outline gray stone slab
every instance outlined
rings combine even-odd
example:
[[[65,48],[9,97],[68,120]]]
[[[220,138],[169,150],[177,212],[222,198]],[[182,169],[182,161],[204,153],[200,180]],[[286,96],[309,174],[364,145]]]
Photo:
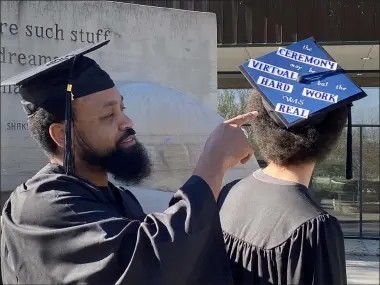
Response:
[[[18,73],[93,42],[109,39],[111,44],[88,56],[95,59],[111,74],[125,99],[128,116],[134,121],[137,134],[147,146],[154,161],[155,173],[142,187],[157,187],[174,191],[191,175],[208,135],[222,119],[217,113],[217,43],[216,18],[215,14],[103,1],[1,1],[1,80],[5,79]],[[12,190],[18,185],[24,182],[26,177],[31,176],[47,161],[43,152],[28,136],[26,118],[19,103],[20,98],[17,94],[17,89],[7,87],[1,89],[1,191]],[[242,176],[248,175],[259,165],[253,160],[249,165],[239,166],[227,176],[229,180]]]

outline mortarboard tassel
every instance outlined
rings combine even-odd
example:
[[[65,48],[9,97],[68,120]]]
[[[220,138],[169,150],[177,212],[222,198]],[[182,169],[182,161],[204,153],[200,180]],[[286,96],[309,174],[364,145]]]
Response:
[[[73,175],[75,171],[74,166],[74,157],[72,147],[71,129],[72,119],[72,100],[74,100],[74,96],[72,93],[72,79],[76,56],[75,56],[72,64],[68,80],[67,91],[65,102],[65,138],[64,161],[64,165],[65,171],[67,175]]]
[[[297,81],[301,83],[306,83],[317,80],[321,80],[326,78],[330,76],[340,74],[345,72],[341,69],[337,69],[339,70],[326,71],[309,74],[301,76],[298,76]]]
[[[346,166],[346,179],[351,179],[353,178],[352,163],[352,123],[351,108],[352,104],[351,103],[348,107],[348,115],[347,134],[347,147]]]

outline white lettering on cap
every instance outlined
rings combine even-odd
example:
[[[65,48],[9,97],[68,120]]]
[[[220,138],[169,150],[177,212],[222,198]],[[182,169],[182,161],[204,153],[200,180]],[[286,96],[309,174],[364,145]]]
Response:
[[[276,106],[275,111],[285,114],[304,118],[308,118],[309,112],[309,110],[305,109],[280,103],[279,102]]]
[[[290,70],[285,69],[269,64],[255,60],[251,59],[249,62],[248,67],[251,68],[258,70],[277,76],[292,80],[297,80],[298,76],[298,73]]]
[[[49,66],[63,61],[73,58],[74,56],[73,54],[69,54],[58,58],[56,58],[51,61],[47,63],[46,62],[46,66]]]
[[[331,70],[336,70],[338,65],[336,62],[331,61],[308,55],[296,52],[285,48],[279,47],[277,51],[277,55],[293,60],[298,62],[302,62],[307,64],[323,68]]]
[[[259,76],[257,83],[259,85],[260,85],[277,90],[289,93],[292,93],[293,87],[293,85],[278,81],[274,80],[261,76]]]
[[[307,88],[304,88],[302,94],[303,96],[315,99],[333,103],[337,103],[338,101],[338,95],[328,93],[315,90]]]

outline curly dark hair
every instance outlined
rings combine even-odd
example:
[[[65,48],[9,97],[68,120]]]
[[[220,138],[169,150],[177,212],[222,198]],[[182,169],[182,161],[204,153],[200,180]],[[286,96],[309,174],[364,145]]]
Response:
[[[48,156],[52,156],[52,155],[56,154],[57,149],[57,145],[51,137],[49,133],[49,128],[51,124],[61,122],[50,113],[44,109],[40,108],[29,118],[28,123],[29,132],[33,139],[37,141],[37,142],[43,149]]]
[[[343,129],[347,121],[348,115],[348,106],[338,108],[328,113],[322,121],[316,124],[306,126],[298,130],[290,131],[279,127],[270,117],[264,107],[262,98],[258,91],[254,90],[249,99],[248,109],[258,111],[259,115],[252,124],[255,143],[266,162],[272,162],[280,166],[297,165],[308,162],[320,162],[328,155],[340,137]]]

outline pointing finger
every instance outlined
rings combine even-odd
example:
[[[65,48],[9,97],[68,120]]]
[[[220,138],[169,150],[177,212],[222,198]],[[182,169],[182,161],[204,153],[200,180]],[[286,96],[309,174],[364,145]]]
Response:
[[[258,115],[258,112],[256,111],[252,111],[254,112],[251,112],[237,116],[237,117],[224,121],[224,123],[229,124],[235,124],[239,127],[240,127],[244,124],[255,119]]]
[[[248,150],[248,154],[240,161],[242,165],[243,164],[244,164],[248,162],[252,156],[253,156],[254,152],[252,148],[249,148]]]

